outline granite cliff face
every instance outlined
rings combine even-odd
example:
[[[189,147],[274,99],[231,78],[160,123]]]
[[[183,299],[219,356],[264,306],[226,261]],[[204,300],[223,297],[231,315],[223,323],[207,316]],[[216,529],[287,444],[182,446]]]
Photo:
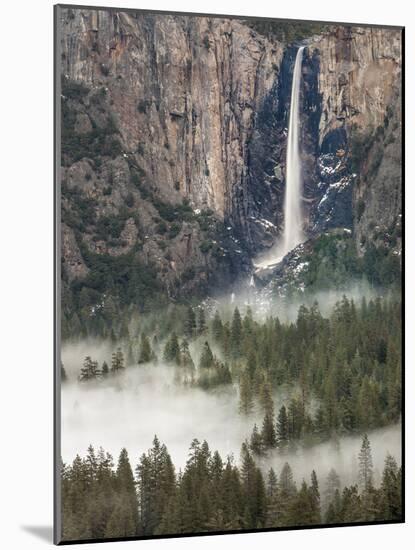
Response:
[[[400,32],[388,29],[322,26],[317,33],[296,36],[294,41],[268,33],[246,21],[217,18],[177,16],[62,8],[60,23],[62,70],[62,167],[63,275],[66,288],[91,276],[90,267],[102,258],[130,257],[141,265],[152,266],[161,293],[163,288],[172,296],[229,283],[250,271],[252,258],[275,242],[282,229],[287,127],[294,56],[299,44],[308,45],[304,53],[302,99],[302,141],[305,230],[311,236],[338,227],[352,229],[360,252],[400,218]],[[84,300],[91,304],[106,285],[97,285],[96,292]]]

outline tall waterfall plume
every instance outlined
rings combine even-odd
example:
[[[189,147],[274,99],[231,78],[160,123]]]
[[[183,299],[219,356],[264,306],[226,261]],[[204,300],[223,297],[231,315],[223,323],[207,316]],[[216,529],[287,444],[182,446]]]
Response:
[[[286,188],[284,210],[284,215],[285,221],[284,226],[282,248],[282,255],[286,254],[296,246],[303,241],[301,202],[302,190],[301,162],[299,150],[299,111],[301,78],[302,60],[304,47],[300,47],[297,53],[294,68],[291,93],[291,102],[289,120],[286,165]]]
[[[281,240],[267,253],[254,263],[258,271],[274,266],[282,260],[284,256],[304,240],[301,202],[302,200],[302,183],[300,149],[299,145],[300,135],[299,127],[300,123],[300,100],[301,74],[304,46],[297,51],[292,82],[287,146],[286,165],[286,188],[284,208],[284,228]]]

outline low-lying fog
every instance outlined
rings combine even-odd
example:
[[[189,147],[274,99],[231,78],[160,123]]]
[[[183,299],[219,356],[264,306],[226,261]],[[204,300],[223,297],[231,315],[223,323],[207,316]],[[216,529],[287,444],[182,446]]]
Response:
[[[105,346],[93,346],[89,343],[64,346],[62,353],[63,362],[71,380],[62,386],[62,457],[65,462],[72,461],[77,453],[84,456],[90,443],[97,448],[101,446],[117,459],[120,449],[126,447],[133,465],[137,464],[140,455],[150,447],[155,434],[165,443],[177,468],[185,465],[190,443],[193,438],[206,439],[212,451],[217,449],[224,458],[232,452],[238,462],[242,441],[250,435],[254,422],[261,426],[262,415],[247,418],[238,414],[238,397],[235,389],[207,392],[197,388],[188,388],[174,385],[174,368],[162,365],[131,366],[118,376],[97,382],[79,383],[74,380],[86,354],[99,361],[110,360],[110,348]],[[357,457],[361,442],[360,437],[343,437],[336,443],[325,443],[284,456],[276,452],[266,462],[267,467],[272,466],[278,472],[286,460],[290,462],[297,480],[308,477],[314,468],[322,481],[330,470],[333,466],[342,477],[342,483],[356,482],[357,468]],[[389,451],[400,463],[400,426],[393,426],[370,433],[375,472],[378,478],[382,469],[385,456]],[[281,407],[283,396],[275,395],[275,409]]]

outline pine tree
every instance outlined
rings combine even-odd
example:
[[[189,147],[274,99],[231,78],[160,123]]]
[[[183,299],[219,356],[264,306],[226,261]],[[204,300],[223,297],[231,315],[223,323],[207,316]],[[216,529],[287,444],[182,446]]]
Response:
[[[106,377],[109,373],[109,369],[108,365],[106,361],[105,360],[102,364],[101,373],[103,377]]]
[[[138,362],[138,364],[143,364],[147,363],[151,361],[153,356],[152,353],[150,342],[148,336],[143,333],[141,337],[141,341],[140,352]]]
[[[212,335],[215,342],[221,342],[223,337],[223,326],[222,321],[220,315],[218,311],[216,311],[215,314],[212,324]]]
[[[121,348],[117,348],[116,353],[115,351],[112,355],[111,366],[111,372],[114,373],[118,372],[124,369],[125,368],[124,363],[124,356],[122,351]]]
[[[281,471],[278,480],[278,488],[280,500],[282,504],[278,518],[278,526],[286,526],[295,524],[297,520],[297,512],[294,508],[296,503],[297,488],[293,478],[293,473],[288,463],[286,461]]]
[[[180,349],[181,356],[180,359],[180,363],[182,366],[190,371],[193,371],[195,367],[193,360],[190,353],[188,341],[184,339],[181,344]]]
[[[370,444],[367,434],[363,434],[362,443],[361,448],[359,454],[359,482],[361,486],[364,491],[368,491],[372,487],[373,483],[373,463]]]
[[[385,460],[385,464],[382,476],[381,489],[381,519],[388,520],[392,520],[401,519],[402,509],[400,479],[399,470],[395,459],[389,454],[388,454]]]
[[[270,412],[267,412],[264,417],[261,432],[261,438],[265,449],[270,449],[275,448],[277,444],[277,440],[275,428],[274,423],[274,419]]]
[[[313,469],[311,476],[311,485],[309,491],[310,491],[311,505],[311,523],[321,523],[320,495],[318,482],[316,473]]]
[[[202,369],[208,369],[214,366],[214,357],[211,350],[208,342],[206,341],[204,344],[202,351],[201,357],[199,363],[199,368]]]
[[[336,492],[340,491],[340,478],[335,469],[331,468],[327,477],[326,482],[324,494],[324,499],[327,507],[334,502]]]
[[[205,335],[207,330],[206,320],[204,308],[202,307],[201,306],[198,312],[197,329],[197,331],[198,335]]]
[[[252,385],[247,371],[244,371],[240,377],[239,386],[239,412],[243,414],[248,415],[252,412],[253,408],[253,400]]]
[[[105,538],[119,538],[130,537],[136,535],[136,528],[134,522],[133,513],[127,502],[121,497],[118,498],[112,513],[109,519],[105,532]]]
[[[305,481],[303,480],[299,491],[292,499],[285,512],[284,524],[289,526],[294,525],[302,526],[314,523],[314,519],[311,495],[310,490]]]
[[[192,307],[188,306],[186,314],[186,316],[184,324],[184,330],[185,334],[188,339],[192,339],[196,334],[196,316],[194,311]]]
[[[164,351],[163,357],[165,361],[171,363],[175,363],[176,365],[180,365],[180,348],[177,336],[175,332],[173,332],[170,337],[165,346]]]
[[[273,417],[274,415],[274,404],[272,396],[271,384],[267,381],[261,385],[259,394],[261,407],[264,414],[268,414]]]
[[[279,480],[279,490],[281,495],[283,499],[288,499],[291,497],[295,496],[297,491],[293,476],[293,472],[290,466],[287,461],[283,467],[280,473]]]
[[[266,517],[266,494],[265,485],[261,471],[257,468],[250,452],[248,444],[243,442],[241,452],[241,477],[245,503],[243,524],[245,528],[259,528],[264,526]]]
[[[80,372],[79,381],[88,381],[96,379],[100,376],[100,371],[98,367],[98,363],[92,360],[90,356],[86,356],[83,365]]]
[[[339,489],[335,489],[334,495],[327,508],[325,515],[325,524],[340,523],[342,520],[341,510],[342,508],[342,501]]]
[[[289,439],[288,424],[288,420],[286,408],[284,405],[280,409],[278,414],[277,423],[277,435],[278,447],[283,448],[287,446]]]
[[[254,427],[250,437],[249,448],[253,454],[257,456],[261,456],[263,453],[263,441],[256,424],[254,424]]]
[[[138,530],[139,523],[138,518],[138,500],[136,492],[134,478],[127,451],[124,447],[120,453],[116,473],[116,485],[118,494],[122,497],[123,503],[122,509],[128,519],[128,523],[123,524],[123,529],[126,530],[127,528],[135,534]]]
[[[242,336],[242,322],[240,313],[238,309],[239,308],[235,308],[232,320],[230,342],[231,353],[234,358],[238,358],[241,352]]]
[[[364,516],[362,508],[362,502],[356,485],[344,488],[341,501],[341,509],[339,515],[342,522],[358,522],[364,520]]]
[[[278,526],[279,522],[279,498],[278,479],[276,474],[272,467],[270,468],[268,476],[267,493],[267,499],[268,505],[267,510],[266,527],[274,527]]]

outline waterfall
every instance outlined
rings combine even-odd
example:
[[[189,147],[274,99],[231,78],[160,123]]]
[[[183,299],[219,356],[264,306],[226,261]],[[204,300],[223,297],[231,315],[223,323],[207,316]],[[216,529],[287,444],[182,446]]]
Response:
[[[301,200],[302,202],[302,189],[301,160],[299,150],[300,96],[302,63],[304,46],[298,49],[296,56],[293,74],[287,143],[286,164],[286,187],[284,207],[284,226],[282,238],[279,243],[255,263],[257,270],[265,269],[276,264],[282,260],[284,256],[304,240],[303,230]]]
[[[302,62],[304,47],[300,47],[297,53],[294,68],[291,93],[291,100],[289,120],[286,162],[286,188],[284,210],[284,216],[285,220],[283,236],[283,243],[282,253],[285,255],[303,240],[301,205],[302,188],[301,173],[301,161],[299,151],[299,110]]]

